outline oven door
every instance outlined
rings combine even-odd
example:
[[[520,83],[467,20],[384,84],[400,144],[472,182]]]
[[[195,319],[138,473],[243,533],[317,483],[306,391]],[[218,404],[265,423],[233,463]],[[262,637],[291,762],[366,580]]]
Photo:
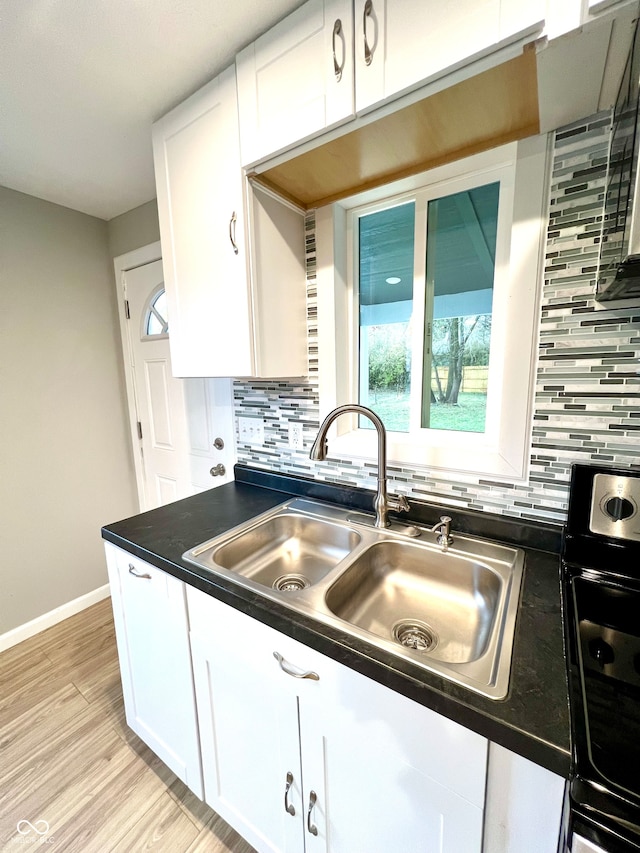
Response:
[[[575,767],[571,787],[571,851],[603,851],[607,853],[640,853],[640,581],[574,568],[568,571],[566,605],[569,672]]]
[[[568,849],[572,853],[638,853],[640,847],[633,842],[623,838],[616,833],[582,818],[574,813],[572,817],[572,829]]]
[[[571,853],[611,853],[611,852],[602,847],[596,845],[582,836],[574,834],[572,838]]]
[[[571,853],[610,853],[601,847],[596,846],[582,836],[574,834],[572,840]]]

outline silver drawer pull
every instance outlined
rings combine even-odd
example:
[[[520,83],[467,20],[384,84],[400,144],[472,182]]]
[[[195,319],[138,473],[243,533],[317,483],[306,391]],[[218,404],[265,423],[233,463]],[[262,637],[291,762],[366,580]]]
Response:
[[[236,255],[238,254],[238,247],[236,241],[236,228],[237,218],[235,210],[232,214],[229,224],[229,239],[232,246],[233,250]]]
[[[363,11],[363,26],[364,48],[364,60],[367,67],[371,64],[373,57],[367,37],[367,18],[371,17],[373,9],[372,0],[366,0]]]
[[[293,677],[301,679],[309,679],[319,681],[319,675],[312,671],[300,671],[286,660],[279,652],[275,651],[273,653],[274,658],[278,661],[281,669],[287,674]]]
[[[137,578],[144,579],[152,579],[152,576],[148,573],[142,572],[135,567],[134,564],[130,563],[128,569],[130,574]]]
[[[336,37],[342,37],[342,26],[341,21],[339,18],[335,20],[332,36],[332,48],[334,72],[337,82],[341,81],[344,66],[346,59],[346,50],[343,46],[343,57],[341,65],[338,62],[336,52]]]
[[[286,812],[291,815],[295,817],[295,807],[291,804],[288,803],[288,794],[291,786],[293,782],[293,774],[289,771],[286,776],[286,784],[284,798],[284,803]]]
[[[309,805],[307,815],[307,828],[310,834],[317,836],[318,832],[317,826],[311,822],[311,814],[315,806],[317,798],[316,792],[312,790],[310,793]]]

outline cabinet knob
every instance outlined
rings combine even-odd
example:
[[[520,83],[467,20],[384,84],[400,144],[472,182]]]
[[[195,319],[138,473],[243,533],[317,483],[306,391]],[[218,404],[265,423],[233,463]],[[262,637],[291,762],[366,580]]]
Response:
[[[603,668],[607,665],[613,663],[615,659],[615,655],[613,647],[600,637],[598,637],[591,640],[588,647],[591,657],[596,660],[599,665]]]
[[[210,469],[210,475],[213,477],[220,476],[224,476],[226,472],[225,466],[221,462]]]

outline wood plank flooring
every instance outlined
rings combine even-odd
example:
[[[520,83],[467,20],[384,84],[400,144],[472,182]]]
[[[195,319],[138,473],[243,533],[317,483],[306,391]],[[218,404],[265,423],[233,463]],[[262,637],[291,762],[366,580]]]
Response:
[[[186,787],[125,724],[124,712],[110,599],[105,600],[0,654],[0,851],[11,853],[36,848],[61,853],[137,853],[256,853],[251,847]]]

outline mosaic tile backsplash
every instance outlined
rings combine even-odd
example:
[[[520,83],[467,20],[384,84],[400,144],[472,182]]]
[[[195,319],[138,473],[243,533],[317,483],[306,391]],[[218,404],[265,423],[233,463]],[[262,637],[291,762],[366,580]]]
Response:
[[[388,466],[389,490],[438,504],[493,512],[522,518],[565,523],[571,462],[590,462],[623,466],[640,466],[640,307],[602,310],[593,299],[600,235],[610,123],[610,114],[605,112],[557,131],[554,146],[535,398],[528,482],[512,484],[472,475],[452,474],[416,466]],[[309,376],[307,382],[234,383],[235,415],[262,417],[265,424],[265,445],[238,445],[238,461],[258,468],[375,489],[376,460],[363,465],[345,460],[314,463],[307,456],[319,425],[318,366],[314,219],[310,215],[307,221],[307,267]],[[304,451],[289,448],[289,423],[300,424],[304,438]]]

